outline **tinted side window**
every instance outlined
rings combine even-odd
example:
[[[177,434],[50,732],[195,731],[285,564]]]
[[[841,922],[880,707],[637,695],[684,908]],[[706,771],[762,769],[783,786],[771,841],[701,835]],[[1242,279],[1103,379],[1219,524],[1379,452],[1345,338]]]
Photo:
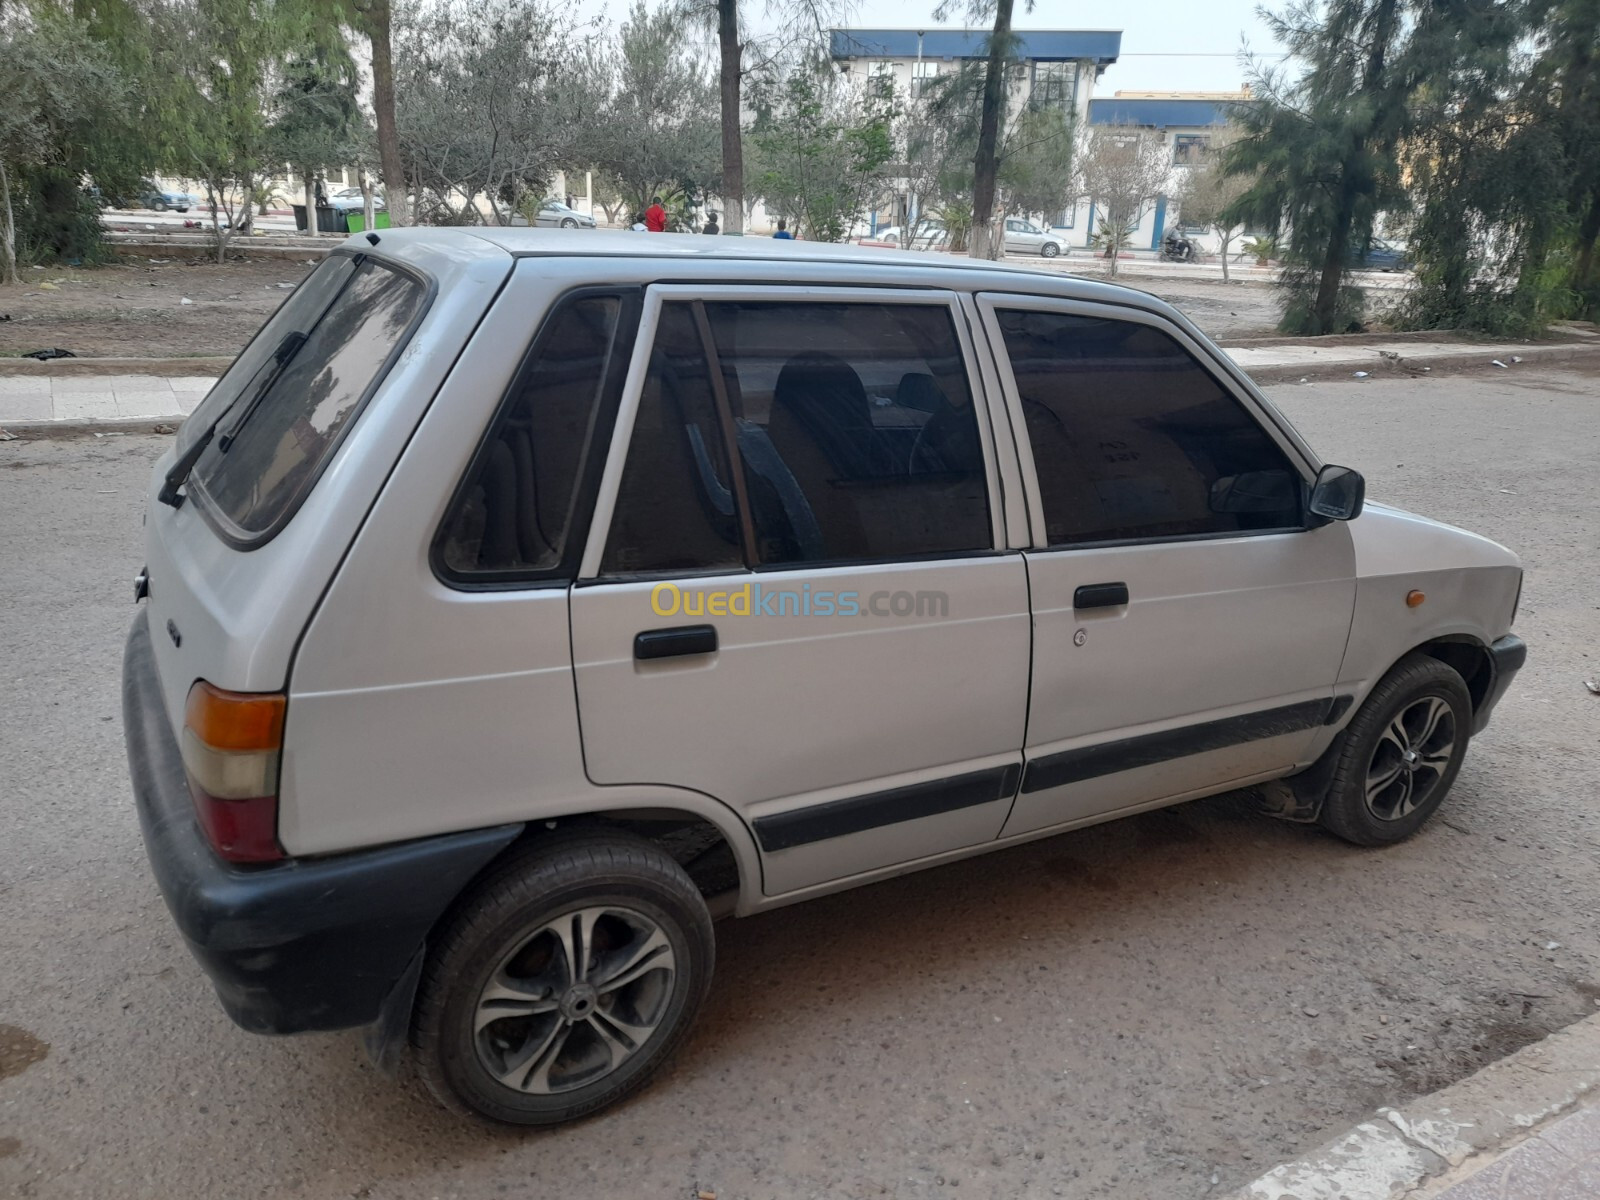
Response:
[[[1301,526],[1301,478],[1257,421],[1168,334],[1144,324],[1085,316],[1008,310],[997,314],[1019,390],[1039,481],[1049,544],[1064,545],[1110,540],[1188,536]]]
[[[548,571],[560,565],[568,548],[581,465],[595,432],[600,397],[611,373],[626,369],[612,357],[621,301],[617,296],[589,296],[570,300],[546,322],[532,361],[525,366],[513,397],[498,417],[446,519],[439,551],[444,569],[459,576],[488,576]]]
[[[604,574],[652,573],[737,568],[743,565],[739,516],[728,459],[726,435],[713,398],[711,375],[693,312],[688,304],[667,304],[663,309],[635,421],[601,569]]]
[[[950,311],[941,305],[725,302],[705,305],[734,421],[760,564],[887,559],[988,549],[992,539],[984,461],[973,400]]]

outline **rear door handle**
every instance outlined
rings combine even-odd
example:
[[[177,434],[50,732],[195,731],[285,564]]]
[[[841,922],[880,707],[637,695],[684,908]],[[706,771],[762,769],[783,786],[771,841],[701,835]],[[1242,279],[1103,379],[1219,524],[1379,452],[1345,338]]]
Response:
[[[715,627],[710,625],[697,625],[639,632],[634,639],[634,656],[637,661],[679,656],[715,653],[718,648],[718,639]]]
[[[1125,582],[1112,582],[1079,586],[1074,592],[1074,609],[1080,609],[1125,606],[1129,603],[1129,591]]]

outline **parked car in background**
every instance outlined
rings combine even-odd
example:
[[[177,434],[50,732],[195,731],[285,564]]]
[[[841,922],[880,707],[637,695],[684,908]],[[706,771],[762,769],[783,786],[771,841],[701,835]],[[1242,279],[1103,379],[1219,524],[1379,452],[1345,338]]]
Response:
[[[341,212],[364,212],[364,198],[360,187],[346,187],[331,193],[328,198],[329,206]],[[385,196],[380,192],[375,192],[374,197],[375,210],[386,210]]]
[[[551,198],[543,202],[533,223],[539,227],[580,228],[594,229],[598,224],[593,217],[575,210],[561,201]]]
[[[1264,809],[1367,847],[1400,843],[1436,813],[1527,652],[1512,630],[1524,573],[1515,554],[1485,537],[1365,500],[1360,473],[1322,460],[1230,358],[1169,304],[1132,288],[968,259],[805,243],[606,232],[575,238],[483,227],[398,229],[341,244],[284,301],[155,462],[145,504],[145,560],[124,662],[123,709],[134,796],[153,873],[184,936],[235,1022],[260,1034],[368,1026],[367,1048],[386,1066],[410,1048],[425,1085],[448,1107],[510,1124],[543,1125],[590,1115],[638,1088],[683,1041],[712,984],[716,916],[741,916],[1203,796],[1253,786]],[[719,1002],[719,1070],[761,1069],[758,1033],[740,1035]],[[839,1065],[837,1090],[877,1064]]]
[[[1352,256],[1351,265],[1357,269],[1387,271],[1400,271],[1409,270],[1412,265],[1404,248],[1384,239],[1374,239],[1365,253],[1358,252]]]
[[[948,232],[943,222],[936,219],[925,219],[917,223],[910,234],[901,226],[889,226],[861,240],[874,244],[889,244],[905,249],[942,249],[948,241]]]
[[[1005,221],[1004,247],[1007,253],[1020,254],[1038,254],[1047,258],[1056,257],[1062,253],[1063,245],[1059,237],[1024,218],[1008,217]]]
[[[196,205],[195,198],[189,193],[183,191],[160,188],[146,180],[136,200],[139,207],[160,211],[174,210],[183,214]]]

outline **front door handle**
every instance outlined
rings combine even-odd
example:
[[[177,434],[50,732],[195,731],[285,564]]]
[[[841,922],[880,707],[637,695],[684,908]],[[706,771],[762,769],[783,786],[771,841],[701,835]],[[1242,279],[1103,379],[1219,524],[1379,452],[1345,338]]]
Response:
[[[1129,602],[1129,592],[1126,582],[1112,582],[1079,586],[1074,592],[1074,609],[1081,609],[1126,606]]]
[[[634,656],[637,661],[679,656],[715,653],[719,647],[716,628],[710,625],[695,625],[673,628],[644,631],[637,634],[634,640]]]

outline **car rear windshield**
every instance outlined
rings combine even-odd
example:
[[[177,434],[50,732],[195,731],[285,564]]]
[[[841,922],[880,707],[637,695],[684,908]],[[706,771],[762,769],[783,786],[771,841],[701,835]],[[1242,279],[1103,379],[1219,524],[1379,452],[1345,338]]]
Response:
[[[426,300],[426,289],[418,280],[371,258],[336,254],[313,271],[260,332],[186,424],[186,433],[198,437],[215,422],[213,439],[196,463],[189,482],[241,542],[263,542],[292,515],[405,341]]]

